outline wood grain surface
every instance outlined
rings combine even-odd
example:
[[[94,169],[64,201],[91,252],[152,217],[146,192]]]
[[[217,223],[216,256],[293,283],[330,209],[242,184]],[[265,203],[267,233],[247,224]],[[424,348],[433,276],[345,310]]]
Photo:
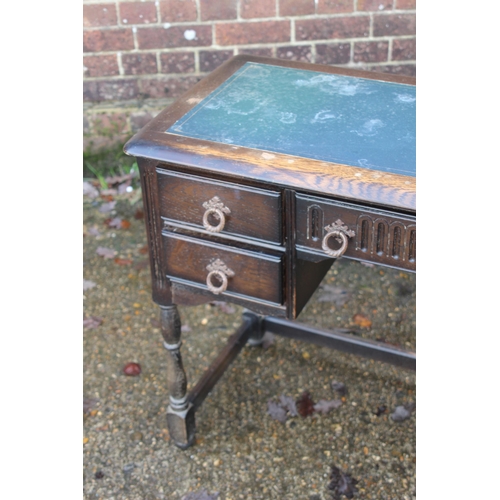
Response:
[[[228,183],[175,172],[169,172],[158,168],[158,177],[161,214],[164,220],[190,224],[193,229],[204,231],[203,216],[206,210],[202,204],[216,197],[229,209],[230,213],[225,216],[224,228],[217,235],[222,238],[227,234],[256,239],[280,245],[283,239],[281,217],[282,210],[281,193],[277,191],[267,190],[261,190],[233,183]],[[217,225],[219,220],[208,220],[213,225]]]

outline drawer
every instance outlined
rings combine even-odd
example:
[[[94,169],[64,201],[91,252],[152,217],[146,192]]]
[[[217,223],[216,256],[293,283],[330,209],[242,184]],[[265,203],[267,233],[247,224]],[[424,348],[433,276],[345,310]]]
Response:
[[[283,240],[282,221],[282,197],[279,191],[259,189],[226,182],[222,182],[187,174],[169,171],[157,168],[159,191],[160,213],[165,223],[175,226],[180,226],[208,234],[213,234],[230,239],[247,238],[280,246]]]
[[[171,281],[189,285],[209,291],[207,279],[213,288],[223,289],[225,280],[227,288],[219,293],[212,292],[215,298],[223,296],[231,296],[254,299],[258,301],[275,305],[281,305],[283,301],[283,255],[274,256],[263,253],[240,249],[201,240],[191,237],[167,232],[163,232],[164,245],[167,269],[167,276]]]
[[[326,254],[322,247],[325,236],[333,229],[325,229],[340,220],[347,229],[353,233],[347,240],[347,248],[344,253],[345,257],[381,264],[388,266],[412,271],[416,270],[416,219],[412,215],[404,216],[387,211],[340,202],[299,194],[296,196],[297,210],[297,250],[325,256]],[[332,237],[327,238],[327,245],[336,251],[341,245]]]

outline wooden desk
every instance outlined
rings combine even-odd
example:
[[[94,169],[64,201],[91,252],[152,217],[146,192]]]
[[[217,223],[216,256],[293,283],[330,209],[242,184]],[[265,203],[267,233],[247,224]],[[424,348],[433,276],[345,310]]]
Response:
[[[159,115],[125,145],[125,152],[136,157],[140,168],[149,247],[154,301],[160,306],[164,344],[169,355],[168,376],[170,403],[166,414],[172,440],[181,448],[187,448],[194,440],[196,410],[246,342],[258,343],[266,330],[415,369],[415,355],[380,343],[317,330],[294,322],[336,258],[341,256],[411,271],[416,267],[415,82],[413,78],[239,55],[220,67]],[[186,377],[182,366],[180,324],[177,306],[199,304],[217,299],[237,303],[247,308],[242,325],[190,394],[186,394]]]

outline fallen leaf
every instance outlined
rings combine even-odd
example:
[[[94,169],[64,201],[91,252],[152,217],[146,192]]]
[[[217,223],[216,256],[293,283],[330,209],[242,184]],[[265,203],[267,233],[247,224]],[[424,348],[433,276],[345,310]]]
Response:
[[[92,184],[87,181],[83,181],[83,195],[88,197],[92,199],[96,198],[99,194],[99,192]]]
[[[347,388],[344,383],[335,380],[331,382],[331,386],[332,390],[336,392],[341,396],[344,396],[348,393]]]
[[[93,236],[99,236],[101,234],[99,230],[96,226],[92,226],[94,227],[89,228],[88,233],[89,234]]]
[[[356,484],[358,481],[351,476],[350,474],[342,472],[339,468],[332,464],[331,469],[330,478],[331,480],[327,487],[332,491],[333,497],[335,500],[339,500],[343,494],[346,498],[353,498],[354,494],[357,493],[357,489]]]
[[[337,399],[331,400],[323,400],[323,399],[319,401],[314,405],[314,409],[316,412],[320,412],[324,414],[325,414],[332,410],[332,409],[336,409],[340,407],[342,405],[342,401]]]
[[[130,221],[123,219],[121,222],[121,228],[124,229],[129,229],[131,225]]]
[[[130,362],[132,363],[127,363],[123,368],[123,373],[128,376],[136,376],[140,375],[141,371],[141,367],[138,363]]]
[[[370,319],[363,315],[358,313],[353,316],[353,320],[355,324],[361,327],[367,328],[371,328],[372,322]]]
[[[134,218],[138,220],[142,219],[144,218],[144,214],[143,210],[139,208],[140,209],[137,209],[134,215]]]
[[[96,253],[101,256],[105,258],[113,258],[116,254],[117,252],[114,250],[109,248],[103,247],[99,247],[96,249]]]
[[[148,252],[148,246],[146,245],[144,246],[139,249],[139,253],[143,254],[147,254]]]
[[[103,213],[107,213],[112,211],[115,207],[116,203],[116,201],[109,201],[108,203],[104,203],[100,206],[99,211],[99,212]]]
[[[305,391],[302,395],[296,402],[297,409],[299,414],[304,418],[314,413],[314,403],[310,396],[309,392]]]
[[[407,419],[411,416],[412,411],[414,411],[415,407],[415,403],[409,403],[402,406],[397,406],[394,411],[390,416],[392,420],[398,422],[403,421]]]
[[[280,397],[280,402],[282,407],[288,411],[290,416],[293,417],[298,416],[297,406],[295,401],[292,397],[282,394]]]
[[[83,291],[85,291],[92,288],[96,286],[96,283],[90,280],[87,280],[83,279]]]
[[[216,500],[219,496],[219,492],[216,492],[212,494],[209,494],[205,489],[195,492],[191,492],[185,495],[180,499],[183,500]]]
[[[129,265],[133,263],[133,261],[129,259],[125,259],[116,257],[115,259],[114,257],[114,262],[119,265]]]
[[[83,320],[83,327],[91,329],[92,328],[96,328],[100,325],[102,324],[103,320],[102,318],[94,316],[89,316],[91,317],[85,318]]]
[[[104,221],[107,226],[111,228],[115,228],[117,229],[121,228],[122,220],[120,217],[114,217],[116,218],[108,219],[107,219]]]
[[[323,285],[320,290],[319,295],[317,299],[318,302],[333,302],[336,306],[340,307],[344,305],[349,299],[351,295],[348,291],[342,288],[337,286],[327,285]]]
[[[283,423],[286,421],[287,417],[287,412],[285,408],[284,408],[279,404],[271,400],[270,399],[267,403],[267,413],[274,419],[279,421]]]

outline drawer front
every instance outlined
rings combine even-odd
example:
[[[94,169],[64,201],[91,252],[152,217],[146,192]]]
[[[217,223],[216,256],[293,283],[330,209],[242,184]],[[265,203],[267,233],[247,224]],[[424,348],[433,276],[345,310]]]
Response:
[[[164,221],[169,224],[176,224],[206,233],[212,233],[222,237],[248,238],[281,246],[283,240],[282,221],[282,199],[280,191],[262,190],[225,182],[221,182],[192,175],[163,170],[157,169],[158,176],[160,207],[160,213]]]
[[[297,249],[318,254],[327,255],[322,247],[324,239],[329,231],[326,227],[335,223],[339,219],[346,228],[354,233],[347,240],[347,248],[344,253],[345,257],[376,263],[388,266],[412,271],[416,270],[416,218],[411,216],[403,216],[386,211],[379,210],[303,195],[297,195]],[[341,245],[335,242],[336,237],[327,238],[327,246],[335,250]]]
[[[170,280],[208,290],[207,277],[211,273],[209,281],[213,288],[219,288],[224,284],[220,273],[226,274],[227,288],[219,294],[214,293],[214,300],[225,295],[254,299],[275,305],[281,305],[283,301],[283,256],[274,256],[230,247],[200,240],[187,236],[164,232],[163,236],[167,268],[167,275]]]

